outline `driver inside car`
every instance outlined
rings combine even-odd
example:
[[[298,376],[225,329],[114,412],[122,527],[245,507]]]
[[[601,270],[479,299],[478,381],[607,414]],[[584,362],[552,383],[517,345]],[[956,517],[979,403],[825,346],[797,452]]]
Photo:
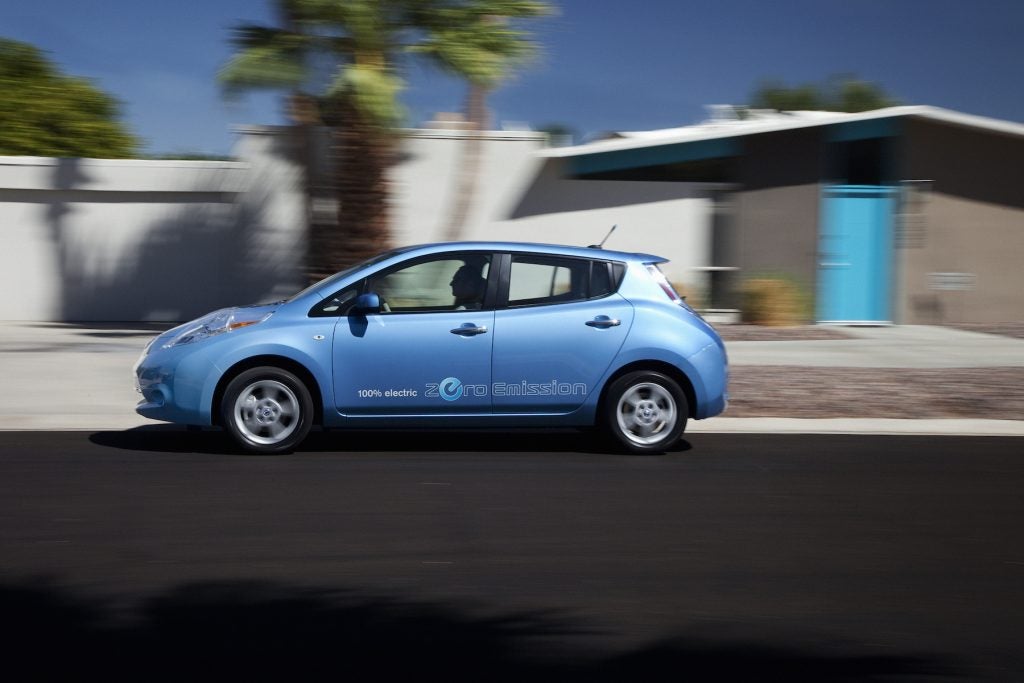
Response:
[[[480,275],[480,269],[468,263],[460,267],[455,273],[450,283],[455,300],[454,305],[456,310],[475,310],[481,308],[487,280]]]

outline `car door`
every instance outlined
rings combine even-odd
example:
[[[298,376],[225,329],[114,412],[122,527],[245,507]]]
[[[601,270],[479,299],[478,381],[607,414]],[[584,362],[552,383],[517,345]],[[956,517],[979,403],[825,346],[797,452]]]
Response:
[[[381,310],[370,312],[351,311],[336,324],[333,343],[333,368],[335,401],[338,412],[348,415],[409,415],[487,413],[491,411],[490,374],[494,311],[487,294],[492,256],[488,253],[447,253],[413,260],[369,277],[361,288],[380,297]],[[464,281],[476,277],[475,284],[466,285]]]
[[[495,314],[492,371],[493,406],[496,413],[566,413],[578,408],[594,390],[622,346],[633,320],[633,306],[613,291],[620,267],[607,261],[536,254],[513,254],[504,256],[501,303]]]

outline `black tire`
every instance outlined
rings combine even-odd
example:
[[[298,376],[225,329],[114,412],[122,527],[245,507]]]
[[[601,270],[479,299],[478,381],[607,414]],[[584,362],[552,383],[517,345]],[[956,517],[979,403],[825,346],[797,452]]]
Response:
[[[685,394],[676,381],[664,374],[651,371],[634,371],[615,380],[609,388],[603,408],[603,427],[629,452],[641,454],[662,453],[676,443],[684,431],[689,413],[689,407]]]
[[[221,404],[222,421],[229,434],[244,449],[255,453],[272,454],[289,452],[305,439],[312,426],[314,411],[312,398],[306,385],[293,374],[280,368],[267,366],[254,368],[240,373],[227,385]]]

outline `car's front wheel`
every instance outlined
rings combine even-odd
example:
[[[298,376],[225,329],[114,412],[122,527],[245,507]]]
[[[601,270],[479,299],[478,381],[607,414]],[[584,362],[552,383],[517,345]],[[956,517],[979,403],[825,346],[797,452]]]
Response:
[[[308,390],[304,383],[290,372],[277,367],[258,367],[240,373],[227,385],[221,405],[223,423],[234,440],[245,449],[253,452],[270,454],[290,451],[309,435],[313,419],[313,403]]]
[[[637,371],[625,375],[614,382],[609,389],[604,412],[605,427],[628,450],[635,453],[660,453],[672,446],[684,431],[689,411],[686,396],[676,381],[664,374],[650,371]]]

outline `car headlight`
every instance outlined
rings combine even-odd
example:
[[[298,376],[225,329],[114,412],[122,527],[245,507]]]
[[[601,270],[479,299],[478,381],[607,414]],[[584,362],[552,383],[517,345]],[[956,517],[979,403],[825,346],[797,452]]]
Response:
[[[167,342],[163,344],[163,348],[168,348],[196,342],[241,328],[260,323],[270,318],[273,312],[257,311],[249,311],[237,308],[229,308],[216,311],[183,326],[179,332]]]

